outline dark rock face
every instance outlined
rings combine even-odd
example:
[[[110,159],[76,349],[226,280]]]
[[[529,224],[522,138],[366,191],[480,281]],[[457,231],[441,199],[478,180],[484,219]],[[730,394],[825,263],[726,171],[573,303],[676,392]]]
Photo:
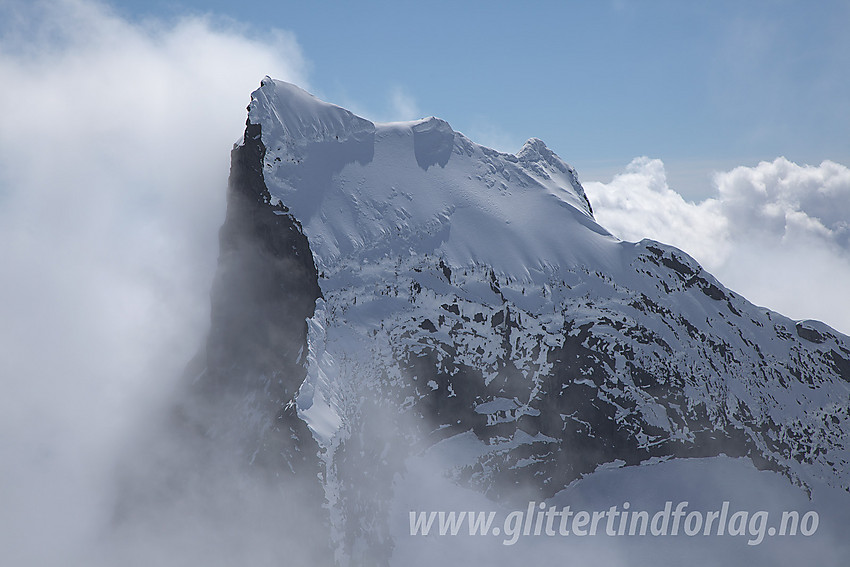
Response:
[[[233,150],[226,220],[221,229],[219,265],[212,291],[211,328],[206,347],[205,367],[197,381],[197,388],[201,395],[214,400],[229,398],[242,401],[249,395],[260,418],[245,449],[256,464],[297,475],[315,473],[317,446],[305,425],[296,415],[292,401],[306,374],[303,355],[306,351],[307,318],[312,317],[320,292],[317,272],[309,246],[299,224],[282,205],[272,206],[262,175],[262,166],[265,149],[260,139],[260,126],[248,123],[243,144]]]
[[[262,176],[264,149],[259,125],[247,124],[243,144],[232,150],[226,219],[221,229],[219,263],[211,295],[211,327],[205,350],[194,363],[201,367],[189,394],[203,409],[204,420],[195,425],[205,430],[212,445],[224,439],[233,441],[238,460],[255,474],[279,489],[280,502],[269,502],[270,506],[292,507],[288,528],[301,527],[305,533],[282,534],[303,545],[313,553],[326,554],[327,564],[332,563],[326,536],[329,521],[323,508],[324,493],[317,479],[320,469],[317,444],[305,423],[297,416],[294,399],[305,377],[307,319],[312,316],[319,296],[318,275],[309,246],[299,224],[281,204],[273,206]]]
[[[299,224],[282,205],[272,206],[261,172],[265,149],[260,139],[260,126],[248,123],[243,144],[232,150],[226,219],[220,231],[220,257],[211,295],[211,326],[205,347],[188,365],[177,402],[142,445],[145,463],[130,462],[121,474],[122,496],[115,523],[131,532],[140,524],[148,533],[186,530],[189,535],[171,555],[182,552],[202,563],[210,554],[223,561],[241,545],[247,548],[232,561],[259,559],[262,565],[275,556],[274,564],[334,565],[333,552],[328,539],[329,521],[322,484],[318,446],[306,424],[297,416],[294,399],[306,375],[306,319],[312,316],[320,293],[314,260]],[[253,548],[246,541],[259,541]]]

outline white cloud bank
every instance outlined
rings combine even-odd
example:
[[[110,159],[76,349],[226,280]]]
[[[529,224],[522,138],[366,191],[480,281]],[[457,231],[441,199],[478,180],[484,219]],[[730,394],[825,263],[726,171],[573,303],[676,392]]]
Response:
[[[674,245],[689,253],[728,286],[755,302],[797,319],[810,318],[821,320],[850,335],[850,302],[845,298],[850,285],[850,168],[826,160],[818,166],[798,165],[784,158],[714,174],[716,196],[697,203],[688,202],[667,185],[663,163],[659,160],[642,157],[634,160],[609,183],[589,182],[584,184],[599,222],[622,239],[633,241],[650,238]]]
[[[223,220],[230,145],[241,135],[250,93],[266,73],[305,85],[304,61],[295,39],[280,31],[253,38],[228,23],[194,17],[170,21],[129,22],[100,5],[84,1],[64,0],[49,2],[5,2],[0,5],[0,211],[0,382],[0,547],[6,565],[61,565],[90,542],[107,511],[109,462],[131,426],[157,402],[197,348],[208,324],[209,288],[217,254],[217,230]]]

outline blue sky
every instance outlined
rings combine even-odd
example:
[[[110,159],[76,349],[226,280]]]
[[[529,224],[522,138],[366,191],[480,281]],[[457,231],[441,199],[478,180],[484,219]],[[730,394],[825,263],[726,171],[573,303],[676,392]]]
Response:
[[[438,115],[477,141],[515,152],[528,137],[537,136],[578,169],[582,179],[606,180],[637,155],[663,159],[671,185],[686,197],[703,197],[710,191],[709,172],[784,156],[797,163],[850,162],[850,17],[850,3],[777,1],[721,2],[649,1],[497,3],[491,2],[253,2],[249,5],[218,1],[112,2],[117,11],[130,19],[169,18],[210,13],[223,26],[242,25],[258,40],[280,29],[293,34],[307,62],[310,86],[321,98],[354,107],[373,118],[395,118],[393,110],[401,104],[423,115]]]

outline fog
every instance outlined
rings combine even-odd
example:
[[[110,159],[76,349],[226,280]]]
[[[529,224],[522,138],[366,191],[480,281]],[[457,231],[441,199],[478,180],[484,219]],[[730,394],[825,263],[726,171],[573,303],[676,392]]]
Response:
[[[20,565],[66,565],[92,547],[113,513],[112,475],[116,458],[145,425],[155,421],[188,361],[198,348],[209,324],[209,292],[217,254],[217,231],[223,220],[230,146],[240,137],[250,93],[266,73],[305,84],[304,60],[295,40],[283,32],[252,38],[222,22],[199,18],[131,23],[90,2],[4,3],[0,8],[0,116],[0,233],[3,276],[0,280],[0,340],[3,394],[0,398],[0,543],[5,563]]]
[[[609,467],[576,482],[546,501],[546,508],[570,506],[573,511],[602,511],[629,502],[631,511],[646,510],[651,515],[663,509],[666,501],[687,503],[687,510],[704,513],[719,510],[725,500],[733,511],[746,511],[751,516],[758,511],[769,512],[767,525],[776,526],[783,511],[795,510],[802,514],[814,510],[819,516],[819,527],[812,536],[766,537],[757,545],[748,545],[747,541],[758,541],[754,534],[686,536],[681,528],[678,535],[608,536],[602,526],[595,535],[530,535],[510,538],[503,532],[495,536],[468,536],[468,525],[464,524],[457,536],[440,536],[434,528],[429,536],[410,536],[408,529],[408,510],[472,512],[496,511],[494,525],[500,527],[511,513],[526,512],[526,504],[498,505],[471,491],[463,489],[444,479],[441,474],[452,462],[445,454],[452,451],[444,444],[413,460],[408,475],[395,486],[403,495],[392,512],[397,547],[392,564],[407,565],[458,564],[467,563],[502,565],[548,563],[580,566],[601,564],[615,566],[641,565],[750,566],[811,563],[836,567],[843,564],[850,549],[844,537],[845,526],[850,517],[850,497],[842,491],[815,486],[813,499],[778,473],[756,470],[748,459],[731,459],[723,456],[709,459],[683,459],[625,468]]]

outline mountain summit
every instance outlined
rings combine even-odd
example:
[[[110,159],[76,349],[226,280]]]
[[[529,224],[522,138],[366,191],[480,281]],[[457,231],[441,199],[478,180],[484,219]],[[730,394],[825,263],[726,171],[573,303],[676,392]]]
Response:
[[[850,341],[817,321],[796,322],[752,303],[725,287],[684,252],[654,241],[621,242],[598,224],[575,171],[538,139],[529,140],[515,156],[477,145],[438,118],[379,125],[317,99],[296,86],[266,77],[251,97],[245,134],[233,150],[227,217],[221,232],[221,254],[212,297],[212,325],[207,346],[190,368],[193,396],[207,404],[185,418],[208,439],[235,438],[242,461],[279,479],[300,478],[329,534],[329,552],[339,564],[389,564],[394,548],[390,517],[398,479],[407,475],[412,457],[440,448],[452,457],[441,461],[438,474],[495,502],[548,498],[602,467],[625,467],[683,457],[741,456],[804,487],[816,481],[841,489],[849,488],[847,439],[850,426]]]
[[[323,270],[334,270],[346,258],[361,254],[390,253],[437,254],[456,265],[484,263],[499,273],[519,275],[545,269],[546,265],[590,261],[574,254],[585,253],[586,246],[562,246],[565,241],[589,238],[587,226],[598,235],[596,247],[614,246],[615,239],[593,222],[590,206],[575,173],[539,140],[530,140],[518,155],[504,154],[476,145],[439,118],[376,125],[340,108],[319,101],[296,86],[266,78],[249,106],[249,121],[260,126],[266,148],[263,174],[273,201],[283,203],[302,224],[318,267]]]

